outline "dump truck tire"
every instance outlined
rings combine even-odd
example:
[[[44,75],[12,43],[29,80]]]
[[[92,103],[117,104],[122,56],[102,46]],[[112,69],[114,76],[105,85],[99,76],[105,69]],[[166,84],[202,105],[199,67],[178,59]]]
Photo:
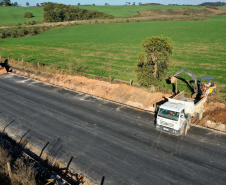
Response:
[[[183,134],[181,135],[186,136],[187,134],[188,128],[187,123],[186,123],[183,129]]]
[[[203,112],[201,110],[201,112],[197,114],[197,119],[200,120],[201,120],[203,116]]]

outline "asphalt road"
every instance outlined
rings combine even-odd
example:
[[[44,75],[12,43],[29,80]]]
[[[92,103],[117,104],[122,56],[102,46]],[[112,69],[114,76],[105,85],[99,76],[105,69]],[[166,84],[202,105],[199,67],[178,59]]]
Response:
[[[21,137],[26,133],[28,133],[23,137],[41,149],[45,146],[47,142],[50,142],[46,149],[51,154],[67,163],[73,155],[71,167],[80,172],[98,184],[100,184],[102,177],[105,176],[105,185],[125,185],[137,184],[141,185],[162,184],[195,184],[200,185],[205,184],[225,184],[226,180],[226,135],[221,133],[193,126],[186,137],[177,137],[156,131],[154,127],[154,115],[100,99],[80,93],[70,91],[12,74],[0,75],[0,125],[15,133]]]

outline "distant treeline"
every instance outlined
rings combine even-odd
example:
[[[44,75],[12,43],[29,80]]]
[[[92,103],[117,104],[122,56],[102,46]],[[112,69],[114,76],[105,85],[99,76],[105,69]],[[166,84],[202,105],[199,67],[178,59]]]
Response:
[[[201,4],[198,5],[201,6],[225,6],[226,4],[226,3],[222,2],[205,2]]]
[[[102,12],[90,10],[82,9],[78,7],[73,6],[69,6],[61,4],[53,3],[48,3],[44,5],[44,21],[47,22],[60,22],[78,20],[99,19],[109,19],[114,18],[114,16],[106,14]]]
[[[146,4],[139,3],[140,6],[144,6],[155,5],[161,5],[163,4],[157,3],[144,3]]]

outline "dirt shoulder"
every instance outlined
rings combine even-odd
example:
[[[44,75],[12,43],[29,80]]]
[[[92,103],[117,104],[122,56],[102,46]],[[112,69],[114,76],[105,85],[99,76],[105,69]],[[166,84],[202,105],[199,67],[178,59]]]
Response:
[[[157,106],[166,101],[166,98],[172,96],[171,94],[166,94],[159,92],[152,93],[145,90],[141,88],[131,86],[124,84],[112,84],[108,82],[92,79],[82,76],[75,76],[55,74],[51,74],[34,70],[22,68],[23,67],[13,66],[13,72],[19,75],[24,76],[38,80],[44,82],[59,86],[76,91],[82,92],[91,95],[112,101],[130,106],[135,108],[144,110],[146,111],[155,112]],[[193,119],[192,123],[206,127],[226,132],[226,105],[218,102],[210,102],[205,104],[205,112],[202,121],[194,120]],[[211,101],[211,96],[209,100]]]
[[[205,111],[203,117],[203,119],[199,121],[197,120],[193,120],[193,123],[199,125],[210,128],[218,130],[225,132],[226,132],[226,105],[218,102],[209,102],[211,103],[207,103],[203,106],[205,107]]]
[[[75,76],[55,74],[56,75],[33,70],[30,70],[18,67],[13,67],[13,72],[19,75],[24,76],[38,80],[44,82],[59,86],[69,89],[81,92],[98,97],[119,103],[131,106],[140,109],[148,111],[155,112],[156,104],[161,103],[159,102],[165,101],[166,98],[171,96],[171,94],[166,94],[159,92],[151,93],[143,89],[131,86],[124,84],[112,84],[108,82],[91,79],[81,76]]]

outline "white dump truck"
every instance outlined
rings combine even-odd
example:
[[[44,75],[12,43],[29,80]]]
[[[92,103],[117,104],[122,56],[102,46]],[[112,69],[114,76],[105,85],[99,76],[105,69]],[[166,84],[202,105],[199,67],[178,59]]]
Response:
[[[168,101],[161,105],[158,110],[156,121],[156,129],[162,131],[167,132],[171,134],[178,135],[186,135],[188,130],[190,127],[191,118],[202,119],[202,117],[204,110],[204,104],[207,100],[207,96],[206,96],[201,99],[196,99],[188,98],[184,96],[184,92],[181,92],[174,97],[172,98],[168,98]]]

